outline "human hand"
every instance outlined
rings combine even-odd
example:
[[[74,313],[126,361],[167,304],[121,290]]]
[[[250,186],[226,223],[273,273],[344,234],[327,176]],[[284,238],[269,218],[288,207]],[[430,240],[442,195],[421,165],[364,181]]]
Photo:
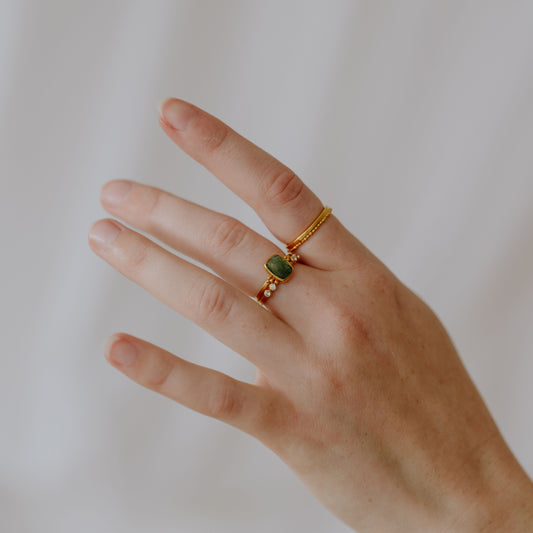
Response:
[[[357,531],[456,531],[525,531],[533,522],[533,485],[512,455],[464,368],[449,337],[434,313],[332,216],[297,250],[301,257],[291,278],[267,300],[268,311],[252,299],[267,277],[262,263],[274,254],[284,254],[276,245],[235,220],[143,184],[114,180],[102,188],[102,204],[108,212],[211,268],[220,278],[174,255],[116,221],[105,220],[94,223],[89,238],[92,249],[119,271],[252,362],[258,368],[255,384],[243,383],[211,369],[192,364],[142,340],[123,333],[111,336],[105,347],[110,363],[135,381],[190,408],[223,421],[256,437],[284,460],[326,507]],[[213,117],[184,101],[172,99],[163,102],[159,120],[163,129],[171,139],[250,205],[280,242],[290,242],[322,211],[322,203],[291,170]]]

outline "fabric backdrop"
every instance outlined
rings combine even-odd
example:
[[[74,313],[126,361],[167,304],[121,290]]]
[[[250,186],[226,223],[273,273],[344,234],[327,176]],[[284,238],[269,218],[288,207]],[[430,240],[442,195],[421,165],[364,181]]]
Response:
[[[185,98],[216,115],[295,170],[349,228],[440,315],[511,448],[531,476],[533,472],[533,338],[533,2],[521,1],[235,1],[199,0],[137,1],[0,0],[0,225],[1,230],[0,443],[0,530],[12,533],[269,532],[347,532],[348,528],[323,509],[275,455],[247,435],[182,407],[131,382],[105,362],[101,343],[113,332],[124,331],[146,339],[188,359],[252,381],[252,366],[113,270],[87,247],[87,232],[93,221],[106,215],[99,204],[99,189],[108,179],[127,178],[154,185],[236,217],[268,236],[254,212],[172,144],[157,125],[157,101],[170,95]]]

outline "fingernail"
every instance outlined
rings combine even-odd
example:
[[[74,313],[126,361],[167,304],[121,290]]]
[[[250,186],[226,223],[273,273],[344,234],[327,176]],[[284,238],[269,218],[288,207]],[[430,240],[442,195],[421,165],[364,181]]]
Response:
[[[120,205],[126,196],[128,192],[132,186],[131,182],[124,180],[117,180],[105,184],[102,190],[102,199],[104,199],[106,203],[111,205],[116,206]]]
[[[117,340],[115,336],[111,336],[106,342],[104,348],[104,353],[110,362],[122,366],[131,366],[136,360],[138,353],[137,348],[131,343],[123,339]]]
[[[169,126],[178,131],[184,131],[190,121],[197,113],[196,109],[188,103],[172,98],[168,98],[160,101],[158,106],[160,115]]]
[[[116,238],[121,231],[121,228],[115,224],[107,220],[100,220],[93,225],[90,231],[89,236],[89,240],[98,247],[105,247],[111,244]]]

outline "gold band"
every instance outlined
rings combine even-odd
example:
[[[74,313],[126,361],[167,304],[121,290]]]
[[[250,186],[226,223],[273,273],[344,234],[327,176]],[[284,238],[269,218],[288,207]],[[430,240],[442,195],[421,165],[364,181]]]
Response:
[[[325,206],[321,212],[315,220],[295,239],[290,243],[286,245],[288,254],[294,251],[313,235],[324,221],[325,221],[332,211],[332,207]]]
[[[258,292],[255,299],[261,306],[269,298],[277,288],[279,284],[288,280],[294,271],[293,265],[299,260],[299,255],[292,253],[313,235],[330,214],[332,209],[326,206],[312,223],[295,239],[291,243],[287,244],[287,254],[283,257],[279,255],[274,255],[270,257],[264,265],[269,275],[267,279]]]

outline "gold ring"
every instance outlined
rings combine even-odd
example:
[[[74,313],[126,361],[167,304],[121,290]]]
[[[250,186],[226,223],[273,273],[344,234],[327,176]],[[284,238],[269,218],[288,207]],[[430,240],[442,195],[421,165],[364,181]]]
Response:
[[[299,260],[299,255],[292,253],[313,235],[330,214],[332,209],[326,206],[312,223],[295,239],[290,243],[286,245],[287,249],[287,254],[283,257],[277,254],[270,257],[264,265],[269,276],[258,292],[255,299],[261,306],[276,291],[279,284],[287,281],[292,275],[294,271],[294,264]]]
[[[333,208],[325,206],[321,212],[313,222],[295,239],[290,243],[286,245],[287,249],[287,253],[291,253],[295,250],[311,237],[323,223],[331,213]]]

